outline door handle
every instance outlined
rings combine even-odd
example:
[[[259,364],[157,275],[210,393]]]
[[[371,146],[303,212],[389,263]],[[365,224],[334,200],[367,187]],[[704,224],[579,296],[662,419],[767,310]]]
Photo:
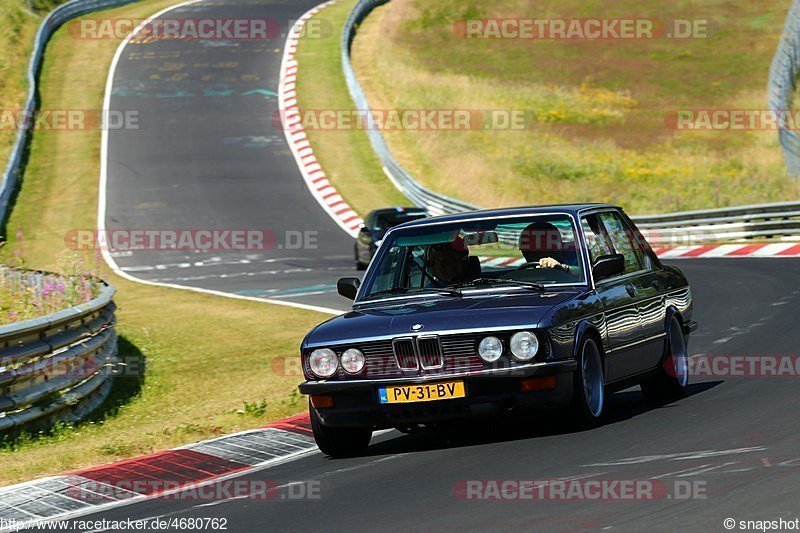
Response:
[[[635,297],[637,293],[637,292],[636,288],[632,285],[628,283],[625,287],[630,297]]]

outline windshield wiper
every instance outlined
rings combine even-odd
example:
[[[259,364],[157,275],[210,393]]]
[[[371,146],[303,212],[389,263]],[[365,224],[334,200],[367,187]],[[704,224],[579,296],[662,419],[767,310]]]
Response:
[[[497,283],[518,285],[527,289],[536,290],[541,292],[545,291],[545,286],[537,282],[521,281],[517,280],[500,278],[477,278],[466,283],[449,286],[451,288],[456,289],[464,287],[471,287],[489,285]]]
[[[377,292],[364,297],[362,300],[370,299],[374,297],[396,294],[411,294],[436,293],[449,296],[457,297],[461,297],[463,293],[455,288],[438,288],[434,287],[418,288],[394,287],[393,288]]]

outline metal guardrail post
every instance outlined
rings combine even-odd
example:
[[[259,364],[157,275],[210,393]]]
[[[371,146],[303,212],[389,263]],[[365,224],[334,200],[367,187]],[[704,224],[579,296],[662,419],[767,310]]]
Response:
[[[768,102],[771,111],[781,114],[791,112],[796,91],[797,76],[800,75],[800,0],[793,0],[788,12],[780,40],[770,68],[768,86]],[[780,129],[779,138],[784,154],[789,174],[796,177],[800,176],[800,135],[797,131],[790,129]]]

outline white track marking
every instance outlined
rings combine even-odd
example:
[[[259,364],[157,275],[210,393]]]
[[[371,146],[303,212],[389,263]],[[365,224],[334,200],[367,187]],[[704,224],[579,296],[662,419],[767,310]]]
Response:
[[[651,477],[653,479],[660,479],[673,476],[678,477],[685,477],[694,476],[728,466],[739,464],[735,461],[728,462],[718,465],[706,464],[693,467],[659,475]]]
[[[665,454],[631,457],[609,462],[587,464],[581,466],[618,466],[634,464],[639,464],[657,461],[673,461],[693,459],[701,459],[709,457],[747,453],[765,450],[764,446],[741,448],[717,451],[711,450]]]

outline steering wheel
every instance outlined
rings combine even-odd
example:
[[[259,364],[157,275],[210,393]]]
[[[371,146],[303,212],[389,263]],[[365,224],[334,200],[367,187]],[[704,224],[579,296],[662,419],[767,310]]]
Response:
[[[540,261],[529,261],[519,266],[514,269],[516,271],[522,270],[534,267],[539,267],[540,265]]]
[[[539,261],[531,261],[523,264],[515,268],[514,272],[515,271],[525,270],[526,269],[535,267],[537,268],[541,266]],[[553,268],[556,270],[560,270],[565,272],[570,273],[569,266],[559,263],[559,265]]]
[[[421,262],[417,256],[412,259],[413,264],[419,269],[423,276],[433,283],[435,287],[443,287],[447,284],[426,270],[425,266]]]

